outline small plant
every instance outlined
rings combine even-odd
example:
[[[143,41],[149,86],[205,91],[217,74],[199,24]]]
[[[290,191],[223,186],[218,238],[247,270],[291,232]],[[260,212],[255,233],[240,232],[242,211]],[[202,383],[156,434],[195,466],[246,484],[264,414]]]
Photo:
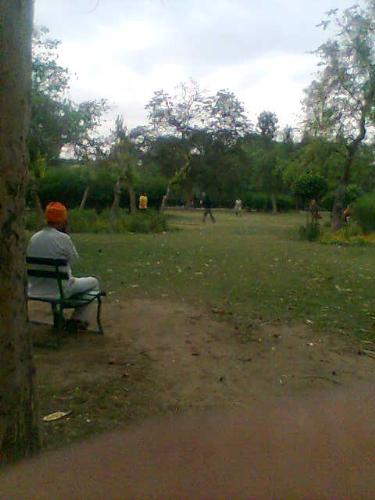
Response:
[[[299,239],[304,240],[311,241],[315,241],[319,239],[321,234],[319,223],[315,222],[306,222],[308,223],[304,226],[300,226],[299,231]]]
[[[354,206],[354,217],[365,233],[368,233],[375,230],[375,193],[370,193],[358,198]]]

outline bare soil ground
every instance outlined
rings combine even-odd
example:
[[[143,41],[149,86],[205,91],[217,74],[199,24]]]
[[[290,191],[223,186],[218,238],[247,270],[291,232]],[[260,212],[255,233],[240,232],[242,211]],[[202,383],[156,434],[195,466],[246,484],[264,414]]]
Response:
[[[349,338],[315,332],[308,324],[254,324],[245,332],[240,330],[218,310],[197,310],[187,303],[162,300],[135,300],[128,302],[119,300],[105,303],[103,317],[105,333],[103,337],[87,332],[66,337],[60,350],[36,348],[35,356],[38,374],[42,416],[58,410],[71,412],[66,418],[52,423],[43,423],[46,447],[53,447],[88,435],[151,416],[175,413],[186,413],[216,407],[236,407],[252,405],[261,399],[307,394],[323,388],[336,388],[358,380],[375,380],[374,359],[361,353],[363,346]],[[34,303],[29,309],[33,319],[50,320],[49,309]],[[33,338],[42,340],[51,335],[50,328],[31,325]]]

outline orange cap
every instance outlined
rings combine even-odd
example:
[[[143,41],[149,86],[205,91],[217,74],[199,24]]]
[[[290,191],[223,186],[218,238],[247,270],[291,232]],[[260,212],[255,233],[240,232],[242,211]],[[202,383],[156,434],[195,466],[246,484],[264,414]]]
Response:
[[[66,222],[67,220],[67,209],[64,205],[59,202],[50,202],[47,206],[45,210],[45,215],[47,222],[54,222],[58,223],[61,222]]]

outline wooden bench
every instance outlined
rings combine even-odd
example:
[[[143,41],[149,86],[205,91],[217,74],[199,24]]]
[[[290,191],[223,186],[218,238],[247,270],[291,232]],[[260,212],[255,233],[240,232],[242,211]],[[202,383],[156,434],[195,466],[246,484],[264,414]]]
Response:
[[[41,296],[27,294],[28,301],[38,301],[51,304],[53,316],[53,327],[56,332],[57,344],[59,347],[65,324],[63,309],[70,309],[89,304],[95,300],[97,301],[97,312],[96,316],[97,326],[97,333],[103,335],[104,333],[101,322],[101,297],[105,296],[105,292],[98,290],[91,290],[68,297],[64,295],[63,281],[67,281],[69,276],[65,269],[69,262],[65,259],[58,259],[35,257],[26,257],[27,269],[27,273],[28,277],[56,280],[59,295],[55,298],[48,298]]]

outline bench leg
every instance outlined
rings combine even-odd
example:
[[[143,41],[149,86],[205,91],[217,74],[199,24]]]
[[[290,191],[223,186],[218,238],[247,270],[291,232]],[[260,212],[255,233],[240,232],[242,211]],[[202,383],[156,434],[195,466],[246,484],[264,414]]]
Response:
[[[101,309],[102,303],[100,295],[98,295],[97,300],[97,321],[98,333],[102,335],[104,334],[104,333],[101,322]]]
[[[51,304],[52,308],[53,316],[53,329],[55,330],[56,334],[57,346],[60,347],[62,334],[64,329],[65,323],[63,312],[63,308],[59,305],[55,304]]]

